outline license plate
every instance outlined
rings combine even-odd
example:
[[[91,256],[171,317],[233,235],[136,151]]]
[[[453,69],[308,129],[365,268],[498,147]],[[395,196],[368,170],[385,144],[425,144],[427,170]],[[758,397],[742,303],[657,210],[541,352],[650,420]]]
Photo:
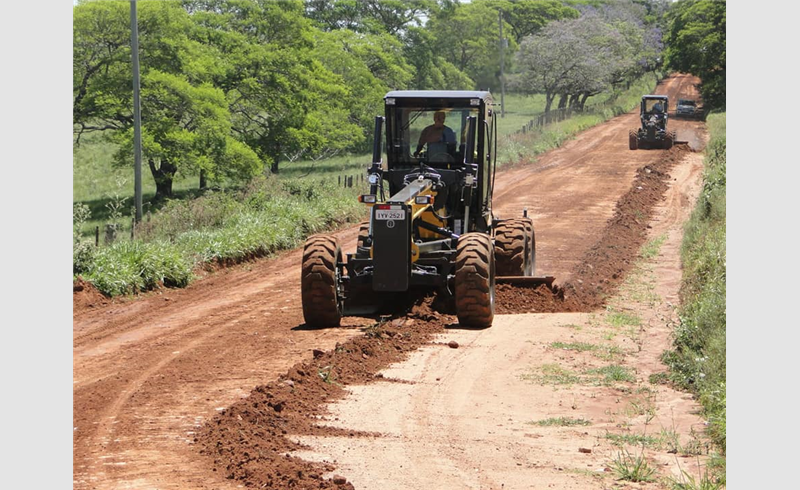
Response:
[[[375,211],[375,220],[405,220],[405,210],[401,209],[397,210],[379,210],[381,209]]]

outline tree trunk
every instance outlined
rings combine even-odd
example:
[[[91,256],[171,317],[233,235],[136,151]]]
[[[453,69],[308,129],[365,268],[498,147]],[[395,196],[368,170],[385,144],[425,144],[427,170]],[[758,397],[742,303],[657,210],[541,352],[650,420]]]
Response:
[[[159,166],[160,167],[156,168],[155,162],[152,158],[148,160],[148,164],[156,184],[156,192],[155,199],[156,201],[171,197],[172,197],[173,193],[172,189],[174,176],[177,170],[177,167],[162,159]]]
[[[574,94],[570,96],[569,107],[572,109],[580,109],[579,100],[580,94]]]
[[[274,159],[271,165],[270,170],[272,174],[279,174],[279,161],[281,153],[281,146],[279,143],[275,145],[274,152]]]
[[[564,93],[560,95],[560,98],[558,104],[558,109],[562,109],[566,108],[566,106],[568,98],[568,94]]]
[[[589,96],[590,96],[589,93],[585,93],[580,97],[579,106],[580,110],[583,111],[585,106],[585,103]]]
[[[200,170],[199,181],[199,189],[204,191],[207,187],[206,175],[204,170]]]
[[[546,114],[550,112],[551,106],[553,101],[555,97],[554,93],[547,92],[546,95],[546,101],[545,112]]]

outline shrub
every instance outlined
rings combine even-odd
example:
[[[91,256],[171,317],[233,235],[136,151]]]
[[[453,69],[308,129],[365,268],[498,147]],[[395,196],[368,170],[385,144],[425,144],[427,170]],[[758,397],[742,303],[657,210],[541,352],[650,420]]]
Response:
[[[88,270],[92,262],[94,248],[91,243],[83,239],[80,232],[82,225],[89,219],[91,215],[90,209],[87,205],[79,203],[73,203],[73,275],[80,274]]]

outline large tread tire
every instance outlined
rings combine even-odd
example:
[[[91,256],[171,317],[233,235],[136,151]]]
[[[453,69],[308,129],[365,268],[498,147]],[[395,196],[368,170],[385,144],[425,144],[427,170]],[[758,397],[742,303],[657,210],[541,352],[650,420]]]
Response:
[[[633,130],[629,131],[629,149],[632,150],[637,150],[639,145],[638,146],[638,141],[637,132]]]
[[[521,276],[530,275],[531,261],[532,221],[530,218],[520,218],[507,220],[499,223],[495,230],[495,247],[496,269],[498,276]]]
[[[342,259],[342,251],[337,239],[328,235],[315,235],[307,238],[304,249],[301,273],[301,290],[303,313],[306,325],[313,328],[336,327],[340,325],[342,309],[342,299],[339,292],[337,265]]]
[[[357,248],[368,248],[367,243],[369,235],[369,222],[362,222],[360,225],[357,237]]]
[[[663,148],[668,150],[672,148],[674,141],[674,133],[670,132],[667,132],[663,141]]]
[[[473,328],[483,328],[490,327],[493,321],[495,305],[495,258],[491,238],[486,234],[478,232],[471,232],[461,236],[457,245],[455,264],[455,296],[456,312],[459,322],[463,326]]]
[[[526,237],[527,245],[526,256],[529,258],[526,266],[524,276],[534,276],[536,269],[536,246],[535,233],[532,219],[528,218],[524,218],[526,226]]]
[[[369,236],[369,222],[361,222],[357,236],[357,240],[355,257],[362,259],[370,257],[370,248],[368,244]],[[362,269],[361,267],[357,267],[351,271],[356,274],[360,273]]]

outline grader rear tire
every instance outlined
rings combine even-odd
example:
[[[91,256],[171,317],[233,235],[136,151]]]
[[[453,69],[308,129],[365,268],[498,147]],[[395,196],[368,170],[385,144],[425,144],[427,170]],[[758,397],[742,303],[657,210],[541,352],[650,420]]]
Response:
[[[526,256],[528,259],[524,275],[527,276],[534,276],[536,268],[536,250],[535,231],[534,231],[532,219],[528,218],[524,218],[526,225],[526,238],[527,246]]]
[[[474,328],[485,328],[491,326],[493,321],[495,302],[495,263],[494,248],[488,235],[478,232],[471,232],[461,236],[458,242],[455,263],[455,297],[456,311],[459,322],[462,326]]]
[[[366,245],[369,235],[369,222],[361,222],[359,230],[357,237],[357,248],[370,248]]]
[[[339,275],[336,263],[342,261],[342,251],[337,239],[333,236],[323,235],[315,235],[307,238],[304,249],[301,273],[301,290],[303,313],[306,324],[312,328],[335,327],[340,325],[343,302],[339,290]]]
[[[632,150],[637,150],[638,148],[638,141],[637,132],[632,130],[630,131],[629,132],[629,149]]]
[[[501,222],[497,227],[495,233],[495,251],[497,276],[530,276],[534,267],[535,255],[532,220],[528,218],[519,218]]]
[[[526,247],[527,243],[525,225],[522,221],[515,219],[511,219],[498,224],[495,231],[495,249],[496,269],[498,276],[520,276],[524,275],[526,262]]]
[[[673,145],[675,137],[673,132],[667,132],[663,141],[663,148],[669,150]]]

